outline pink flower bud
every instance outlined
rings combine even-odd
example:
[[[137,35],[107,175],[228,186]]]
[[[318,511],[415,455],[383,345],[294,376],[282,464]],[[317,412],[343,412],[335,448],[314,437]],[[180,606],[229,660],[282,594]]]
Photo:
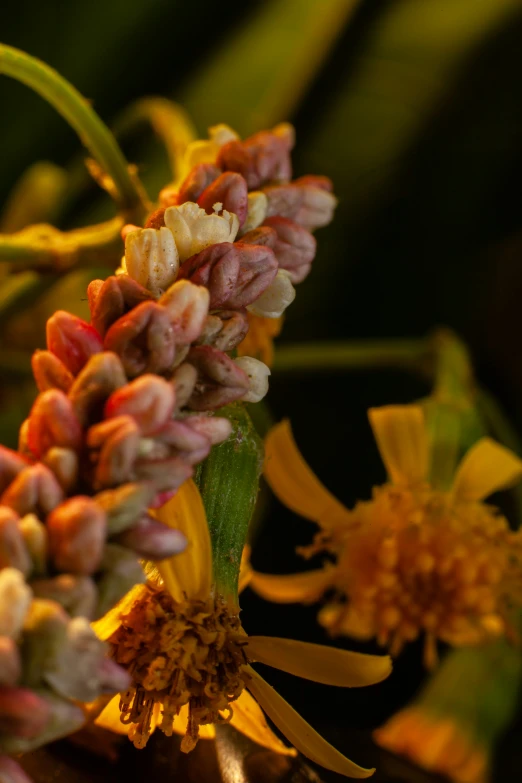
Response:
[[[103,338],[112,324],[139,304],[152,299],[151,293],[127,274],[112,276],[106,279],[89,300],[92,324]],[[88,295],[92,286],[101,281],[93,281],[88,288]]]
[[[290,156],[291,141],[289,136],[278,135],[267,131],[262,131],[243,141],[231,141],[221,147],[216,162],[224,171],[234,171],[239,173],[246,179],[249,190],[255,190],[270,181],[278,181],[283,182],[290,179],[292,171]]]
[[[171,206],[175,203],[180,205],[188,201],[197,202],[202,193],[220,176],[221,170],[216,166],[210,163],[200,163],[193,167],[181,185],[176,202],[165,204],[165,206]]]
[[[268,226],[263,225],[251,230],[244,234],[235,244],[242,243],[252,245],[259,245],[268,247],[273,249],[277,240],[277,234],[274,229],[268,227]]]
[[[70,449],[58,447],[53,447],[47,451],[43,460],[44,464],[52,471],[61,486],[65,492],[69,492],[76,484],[78,477],[79,462],[77,453]]]
[[[15,760],[7,756],[0,756],[0,780],[3,783],[33,783]]]
[[[149,516],[145,516],[132,527],[118,536],[118,543],[136,552],[139,556],[153,560],[161,560],[183,552],[187,545],[187,539],[180,531],[170,528],[160,522],[153,519]]]
[[[233,172],[226,172],[222,174],[204,190],[198,198],[197,203],[209,214],[214,213],[214,205],[219,202],[222,206],[220,211],[224,209],[236,214],[239,220],[239,225],[242,226],[246,219],[248,210],[248,190],[246,181],[240,174]]]
[[[136,461],[134,468],[136,477],[140,481],[150,481],[158,492],[163,492],[177,489],[186,480],[192,476],[193,472],[192,466],[187,463],[183,458],[177,456],[161,460],[150,461],[145,459]]]
[[[116,353],[105,351],[92,357],[76,378],[69,392],[68,396],[77,417],[83,426],[87,426],[93,417],[99,418],[99,413],[103,405],[112,392],[124,386],[127,381],[121,360]]]
[[[178,280],[162,295],[158,302],[167,310],[174,330],[176,344],[188,345],[196,340],[200,334],[207,316],[209,304],[209,293],[206,287],[195,285],[187,280]]]
[[[299,283],[307,276],[311,269],[311,265],[316,253],[316,240],[308,231],[291,220],[281,217],[270,217],[265,220],[265,225],[275,230],[277,235],[273,250],[280,267],[288,271],[292,283]]]
[[[124,415],[129,415],[134,419],[139,428],[142,435],[152,435],[163,427],[170,418],[174,409],[175,397],[174,387],[164,379],[154,375],[144,375],[111,394],[105,406],[105,417],[109,419]]]
[[[210,345],[221,351],[229,352],[239,345],[247,334],[249,326],[247,316],[244,310],[221,310],[207,317],[206,323],[198,342],[199,344]]]
[[[132,680],[130,674],[124,669],[109,658],[105,657],[101,661],[98,667],[98,671],[99,689],[101,693],[108,694],[121,693],[129,688]]]
[[[21,738],[31,739],[39,735],[46,726],[50,718],[50,711],[46,701],[32,691],[24,688],[5,687],[0,687],[0,732],[14,735]]]
[[[64,311],[57,311],[47,322],[47,347],[54,355],[58,357],[71,373],[76,376],[92,355],[102,350],[102,341],[95,328],[76,316]]]
[[[267,212],[268,217],[276,216],[288,218],[311,231],[329,224],[332,219],[337,200],[331,191],[331,183],[326,177],[317,177],[307,176],[288,184],[266,187],[263,191],[268,199]]]
[[[188,356],[188,361],[195,366],[198,371],[198,382],[188,404],[191,409],[200,411],[216,409],[242,397],[249,388],[249,378],[229,356],[209,346],[199,346],[191,349]]]
[[[19,527],[19,518],[17,514],[9,508],[0,505],[0,569],[10,568],[14,568],[25,574],[29,573],[31,566],[31,560]]]
[[[0,445],[0,492],[3,492],[11,482],[22,470],[28,466],[28,461],[18,453]]]
[[[151,484],[144,483],[128,483],[111,490],[106,490],[94,496],[94,500],[105,512],[107,517],[108,535],[116,535],[129,527],[145,514],[147,509],[154,499],[155,491]]]
[[[103,286],[104,285],[104,281],[100,279],[96,279],[91,281],[88,285],[87,290],[87,294],[89,309],[91,313],[96,301]]]
[[[193,283],[206,286],[210,291],[210,309],[240,309],[256,300],[271,283],[277,272],[277,261],[270,248],[242,243],[222,243],[210,246],[186,261],[180,269],[180,278],[190,279]]]
[[[170,421],[157,433],[156,438],[160,441],[178,452],[185,453],[207,449],[207,454],[210,447],[210,441],[204,434],[200,434],[196,429],[189,426],[190,418],[186,420],[174,420]]]
[[[175,336],[173,327],[167,310],[155,302],[144,302],[122,317],[111,326],[106,335],[104,344],[105,350],[113,351],[119,355],[127,376],[133,378],[143,373],[148,372],[160,374],[169,370],[173,366],[175,355]]]
[[[59,358],[49,351],[37,350],[32,357],[31,364],[36,384],[40,392],[55,388],[67,393],[73,381],[74,377],[60,360]]]
[[[76,416],[71,402],[63,392],[56,389],[51,389],[38,395],[33,406],[29,417],[28,434],[28,445],[35,457],[42,457],[50,448],[57,446],[77,450],[82,446],[82,432],[80,424]]]
[[[232,430],[232,424],[228,419],[215,416],[198,416],[194,415],[189,417],[185,420],[185,424],[192,429],[210,440],[211,445],[216,445],[226,440],[229,436]]]
[[[176,395],[176,405],[177,409],[183,408],[186,404],[191,396],[197,381],[197,370],[190,363],[182,363],[175,371],[171,378],[171,382],[173,383]]]
[[[138,426],[131,416],[121,416],[93,426],[87,432],[87,444],[90,449],[100,449],[96,462],[93,484],[95,489],[115,486],[132,480],[133,474],[133,466],[138,454],[140,438]]]
[[[47,520],[47,526],[49,537],[49,550],[55,566],[58,570],[86,575],[94,573],[100,565],[104,547],[107,523],[105,514],[92,498],[85,496],[77,496],[65,501],[50,514]]]
[[[52,472],[44,464],[38,463],[21,471],[4,493],[1,500],[2,504],[8,506],[22,516],[31,513],[45,516],[57,506],[63,500],[63,491]]]

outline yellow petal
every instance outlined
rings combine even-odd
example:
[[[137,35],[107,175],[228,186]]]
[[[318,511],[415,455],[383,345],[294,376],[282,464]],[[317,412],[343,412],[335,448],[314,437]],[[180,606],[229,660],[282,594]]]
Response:
[[[251,546],[247,544],[243,548],[238,584],[238,593],[240,594],[249,584],[252,578],[253,572],[250,563]]]
[[[273,575],[260,573],[252,570],[248,584],[256,593],[267,600],[278,603],[288,603],[313,602],[319,599],[332,582],[331,568],[323,568],[302,573],[286,575]]]
[[[105,641],[118,629],[121,623],[121,617],[129,612],[132,606],[143,594],[145,590],[144,585],[140,584],[135,586],[108,612],[102,618],[90,624],[100,640]]]
[[[355,778],[367,778],[373,774],[374,769],[365,769],[355,764],[345,757],[324,739],[258,674],[251,667],[247,667],[244,673],[248,675],[248,680],[245,676],[247,687],[259,703],[268,716],[293,745],[304,755],[319,765],[343,775]]]
[[[522,461],[512,452],[489,438],[481,438],[465,455],[457,471],[453,485],[453,494],[457,500],[466,501],[478,501],[483,499],[498,490],[509,488],[519,482],[522,477]]]
[[[281,741],[268,726],[264,715],[261,709],[253,697],[245,690],[244,690],[236,701],[231,704],[233,711],[233,715],[231,719],[231,725],[250,739],[263,747],[278,753],[292,756],[296,755],[295,749],[287,747]]]
[[[181,708],[179,713],[176,717],[173,724],[173,730],[176,734],[184,736],[186,733],[189,715],[188,705],[183,705]],[[209,739],[211,740],[215,739],[215,729],[213,724],[199,725],[199,739]]]
[[[156,565],[166,587],[176,602],[181,602],[185,598],[206,600],[210,593],[212,574],[212,558],[210,537],[202,499],[196,484],[190,479],[183,483],[175,496],[159,509],[150,513],[157,519],[170,527],[178,529],[186,535],[188,542],[186,550],[182,553],[162,561]]]
[[[343,521],[348,515],[348,511],[326,488],[315,475],[302,456],[294,440],[289,421],[284,419],[269,432],[265,442],[265,453],[264,474],[272,490],[282,502],[295,512],[327,528],[339,521]]]
[[[330,646],[310,643],[288,639],[259,636],[249,636],[248,641],[248,659],[271,666],[297,676],[317,682],[340,687],[357,687],[370,685],[382,681],[391,673],[392,665],[389,656],[369,655],[340,649]]]
[[[121,713],[119,708],[120,696],[116,695],[111,699],[107,705],[101,712],[95,720],[95,724],[105,729],[121,735],[128,735],[130,724],[123,724],[120,719]]]
[[[368,412],[369,420],[384,464],[392,482],[396,484],[414,484],[425,480],[428,474],[429,454],[428,438],[423,409],[419,406],[411,405],[372,408]]]

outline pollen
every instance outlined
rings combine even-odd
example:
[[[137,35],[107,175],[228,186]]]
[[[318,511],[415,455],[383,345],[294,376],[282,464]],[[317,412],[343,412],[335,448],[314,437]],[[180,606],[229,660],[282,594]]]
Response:
[[[247,638],[237,615],[232,615],[222,602],[188,600],[176,604],[167,592],[148,586],[143,595],[122,618],[122,624],[109,640],[112,658],[132,675],[133,685],[120,697],[121,723],[131,724],[129,736],[136,748],[144,748],[157,722],[158,727],[168,736],[172,735],[174,721],[183,706],[188,706],[188,721],[181,748],[185,752],[192,750],[198,742],[200,725],[229,721],[233,714],[231,705],[245,688],[240,669],[248,662],[245,652]]]
[[[512,597],[521,587],[516,585],[520,567],[521,537],[509,529],[507,522],[493,507],[480,502],[457,502],[450,493],[436,491],[425,484],[413,489],[387,485],[374,489],[372,501],[358,503],[350,514],[349,523],[331,532],[329,544],[322,532],[307,554],[327,550],[337,559],[332,585],[334,597],[320,613],[320,620],[332,635],[345,634],[363,639],[375,637],[396,656],[405,643],[425,634],[424,662],[427,667],[433,667],[437,661],[436,639],[455,644],[477,643],[506,630],[508,609]]]

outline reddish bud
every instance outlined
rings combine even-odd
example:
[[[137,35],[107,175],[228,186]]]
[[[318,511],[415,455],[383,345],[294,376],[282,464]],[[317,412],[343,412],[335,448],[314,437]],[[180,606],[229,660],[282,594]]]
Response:
[[[190,363],[182,363],[175,371],[171,378],[175,390],[176,398],[176,407],[179,409],[184,407],[192,394],[195,385],[197,381],[197,370]]]
[[[210,410],[218,408],[242,397],[249,388],[249,381],[248,377],[229,356],[209,346],[199,346],[191,349],[188,356],[188,361],[195,366],[198,371],[198,383],[187,405],[194,410]]]
[[[210,441],[211,445],[216,445],[226,440],[229,436],[232,430],[232,425],[229,420],[221,417],[213,416],[190,416],[185,421],[185,425],[202,435]]]
[[[29,689],[4,687],[0,687],[0,732],[14,735],[21,738],[31,739],[39,735],[45,728],[51,716],[49,707],[45,700]]]
[[[152,295],[147,290],[128,275],[117,275],[107,278],[102,285],[96,288],[89,300],[92,324],[103,338],[111,325],[129,311],[141,303],[152,299]],[[93,281],[88,288],[88,294],[94,284],[102,281]]]
[[[84,496],[75,496],[54,509],[47,519],[47,525],[49,540],[49,551],[57,570],[79,574],[88,575],[97,570],[100,564],[104,548],[106,531],[106,517],[104,512],[91,498]]]
[[[0,756],[0,781],[3,783],[33,783],[15,760],[7,756]]]
[[[337,200],[330,191],[331,183],[327,178],[308,176],[287,184],[267,187],[263,190],[267,198],[267,217],[273,216],[284,217],[292,220],[310,231],[329,224],[332,219]]]
[[[221,214],[223,209],[236,214],[239,220],[239,225],[242,226],[246,219],[248,210],[248,190],[246,181],[240,174],[233,172],[225,172],[219,176],[216,180],[205,189],[197,200],[198,205],[204,209],[209,215],[214,212],[214,206],[217,202],[222,204],[222,208],[218,214]]]
[[[277,272],[277,261],[270,248],[242,243],[221,243],[210,246],[186,261],[180,268],[180,278],[186,278],[199,285],[203,285],[210,290],[210,309],[241,309],[256,300],[271,283]]]
[[[220,176],[221,170],[215,165],[208,163],[202,163],[193,167],[181,185],[176,201],[172,203],[164,204],[167,206],[178,204],[180,205],[188,201],[197,202],[199,198],[206,188]]]
[[[164,524],[147,516],[145,516],[132,527],[118,536],[118,543],[134,551],[142,557],[153,560],[161,560],[183,552],[187,545],[187,538],[179,531],[168,527]]]
[[[139,481],[147,481],[152,483],[158,493],[177,489],[186,480],[192,476],[193,470],[191,466],[181,457],[176,456],[167,459],[150,461],[143,459],[136,462],[134,468],[136,476]]]
[[[127,376],[133,378],[145,372],[150,372],[160,374],[169,370],[173,366],[175,355],[175,341],[174,330],[167,310],[155,302],[144,302],[122,317],[111,326],[105,337],[105,349],[116,352],[120,357]]]
[[[133,478],[132,472],[134,463],[138,454],[140,437],[138,426],[131,416],[121,416],[117,418],[102,422],[90,428],[87,434],[87,445],[93,449],[99,449],[95,471],[94,482],[95,489],[99,489],[118,485],[127,482]]]
[[[46,332],[47,336],[47,346],[50,351],[57,356],[73,375],[78,374],[91,356],[102,350],[102,342],[100,336],[94,327],[77,317],[64,311],[57,311],[47,322]]]
[[[240,344],[248,332],[249,326],[247,316],[245,310],[221,310],[216,313],[208,316],[206,323],[198,342],[200,344],[207,345],[211,345],[221,351],[227,352],[232,350]]]
[[[174,387],[169,382],[155,375],[143,375],[112,394],[105,405],[105,417],[109,419],[122,415],[129,415],[134,419],[138,426],[142,435],[152,435],[165,425],[170,418],[174,409],[175,399]]]
[[[221,147],[216,162],[224,171],[234,171],[239,173],[246,179],[249,190],[255,190],[270,181],[287,181],[291,176],[292,170],[290,156],[291,143],[289,138],[266,131],[262,131],[243,141],[231,141]]]
[[[0,508],[0,569],[9,568],[15,568],[24,574],[28,573],[31,567],[31,561],[21,532],[19,526],[19,518],[17,514],[9,508],[2,506]]]
[[[63,500],[63,491],[51,470],[40,462],[21,471],[4,493],[0,502],[16,511],[21,516],[31,513],[45,516]]]
[[[287,270],[293,283],[300,283],[310,272],[312,262],[316,253],[316,240],[308,231],[291,220],[281,217],[266,218],[265,224],[276,231],[277,237],[273,247],[273,251],[277,259],[280,268]]]
[[[18,453],[0,445],[0,492],[4,491],[11,482],[22,470],[28,466],[27,460]]]
[[[267,226],[263,225],[244,234],[235,244],[245,243],[244,244],[265,246],[273,249],[277,240],[277,235],[275,231]]]
[[[149,228],[158,229],[165,226],[164,213],[165,215],[165,207],[161,207],[150,214],[147,219],[145,223],[144,228]]]
[[[111,393],[125,385],[127,381],[121,360],[115,353],[105,351],[92,357],[74,381],[68,396],[77,417],[83,426],[87,426],[90,421],[100,419],[103,406]]]
[[[33,355],[31,361],[32,368],[36,384],[40,392],[55,388],[68,393],[68,391],[74,379],[74,377],[60,360],[59,358],[49,351],[37,350]]]
[[[28,445],[35,457],[42,457],[51,448],[55,446],[78,450],[82,442],[82,432],[80,424],[76,416],[71,402],[63,392],[56,389],[51,389],[38,395],[32,408],[29,418],[28,433]]]
[[[177,280],[160,298],[158,304],[162,305],[168,312],[174,331],[176,344],[187,345],[193,342],[199,337],[207,316],[209,305],[209,293],[206,287],[196,285],[186,280]]]

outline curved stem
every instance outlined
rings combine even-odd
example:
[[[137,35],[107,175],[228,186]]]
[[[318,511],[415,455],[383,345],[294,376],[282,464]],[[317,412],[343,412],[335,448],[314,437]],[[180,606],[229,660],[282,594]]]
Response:
[[[0,261],[11,262],[16,265],[11,271],[24,271],[30,269],[47,269],[51,271],[62,271],[74,266],[116,265],[123,251],[121,231],[124,221],[120,218],[115,218],[104,223],[64,232],[46,224],[31,226],[17,233],[9,235],[0,235]]]
[[[292,373],[326,371],[336,372],[351,369],[364,369],[388,367],[400,367],[412,369],[421,369],[429,361],[433,351],[430,339],[392,340],[367,340],[344,342],[326,342],[287,344],[278,346],[275,356],[273,371],[281,373]]]
[[[181,107],[169,99],[156,96],[151,96],[137,101],[128,108],[115,123],[113,130],[116,135],[121,137],[131,133],[138,124],[149,123],[153,130],[162,141],[167,152],[172,173],[176,180],[182,176],[183,170],[183,155],[188,144],[197,137],[195,128],[187,112]]]
[[[128,222],[141,222],[146,211],[141,192],[129,172],[128,165],[113,135],[82,95],[66,80],[53,69],[36,58],[10,46],[0,45],[0,73],[26,84],[52,105],[76,131],[82,142],[113,182],[118,205]]]

